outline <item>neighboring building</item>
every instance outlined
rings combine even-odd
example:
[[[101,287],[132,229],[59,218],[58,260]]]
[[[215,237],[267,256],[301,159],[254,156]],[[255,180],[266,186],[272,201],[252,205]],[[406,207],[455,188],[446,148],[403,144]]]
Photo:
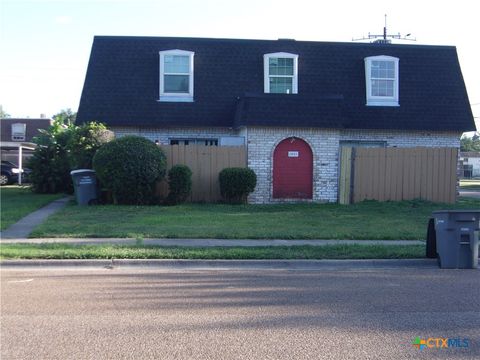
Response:
[[[16,164],[19,164],[19,151],[22,151],[23,164],[24,166],[29,157],[31,157],[33,150],[36,146],[32,141],[34,137],[39,135],[39,129],[47,129],[52,123],[52,119],[42,118],[5,118],[0,120],[0,137],[1,141],[0,145],[1,149],[1,160],[5,160],[10,161]]]
[[[119,136],[136,134],[164,144],[246,145],[248,154],[248,164],[257,174],[257,187],[249,199],[253,204],[295,200],[336,202],[338,194],[339,153],[343,145],[403,147],[422,146],[459,147],[461,134],[475,127],[455,47],[361,43],[338,43],[286,40],[250,40],[146,37],[102,37],[95,37],[77,117],[79,123],[96,120],[104,123]]]
[[[463,178],[480,178],[480,152],[460,152],[460,160],[463,165]]]

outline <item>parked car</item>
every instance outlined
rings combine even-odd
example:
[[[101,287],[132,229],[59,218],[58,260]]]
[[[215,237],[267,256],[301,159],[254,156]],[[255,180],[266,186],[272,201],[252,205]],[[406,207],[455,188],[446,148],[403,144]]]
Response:
[[[18,181],[18,175],[20,171],[17,165],[9,161],[2,160],[1,163],[0,186],[6,185],[14,183]],[[32,169],[24,168],[22,170],[22,182],[29,182],[29,175]]]

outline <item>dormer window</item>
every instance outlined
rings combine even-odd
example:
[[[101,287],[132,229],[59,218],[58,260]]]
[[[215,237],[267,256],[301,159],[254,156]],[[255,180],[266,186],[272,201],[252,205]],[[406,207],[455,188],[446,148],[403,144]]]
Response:
[[[194,52],[182,50],[168,50],[166,51],[160,51],[160,101],[182,102],[193,102],[193,78],[194,61],[193,63]]]
[[[366,106],[399,106],[399,59],[394,57],[381,55],[383,56],[374,56],[365,58],[366,90]]]
[[[264,54],[264,93],[298,94],[298,55],[294,54],[280,52],[280,53]]]

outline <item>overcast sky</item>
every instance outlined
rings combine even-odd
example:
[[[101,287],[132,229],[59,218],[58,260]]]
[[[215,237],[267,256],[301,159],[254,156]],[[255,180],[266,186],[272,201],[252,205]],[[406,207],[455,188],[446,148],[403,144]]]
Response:
[[[473,112],[480,128],[480,48],[478,20],[478,2],[474,0],[445,1],[441,0],[364,1],[250,0],[165,0],[0,0],[0,104],[13,117],[37,117],[42,113],[50,117],[61,109],[68,108],[77,110],[94,35],[175,36],[262,39],[292,38],[302,40],[350,42],[354,38],[382,32],[386,13],[389,33],[411,34],[418,40],[413,44],[456,45]]]

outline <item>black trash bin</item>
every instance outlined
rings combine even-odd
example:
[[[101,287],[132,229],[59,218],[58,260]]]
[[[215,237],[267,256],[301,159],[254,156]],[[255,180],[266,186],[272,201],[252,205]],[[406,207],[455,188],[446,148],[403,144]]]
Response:
[[[440,265],[443,268],[478,268],[478,252],[480,224],[480,210],[442,210],[433,212],[433,216],[435,220],[436,246]]]
[[[429,258],[436,258],[438,257],[436,245],[435,221],[435,219],[434,218],[430,218],[428,222],[427,232],[426,247],[426,257]]]
[[[95,171],[90,169],[81,169],[75,170],[70,173],[73,181],[77,204],[80,205],[89,205],[96,204],[98,200],[97,181]]]

